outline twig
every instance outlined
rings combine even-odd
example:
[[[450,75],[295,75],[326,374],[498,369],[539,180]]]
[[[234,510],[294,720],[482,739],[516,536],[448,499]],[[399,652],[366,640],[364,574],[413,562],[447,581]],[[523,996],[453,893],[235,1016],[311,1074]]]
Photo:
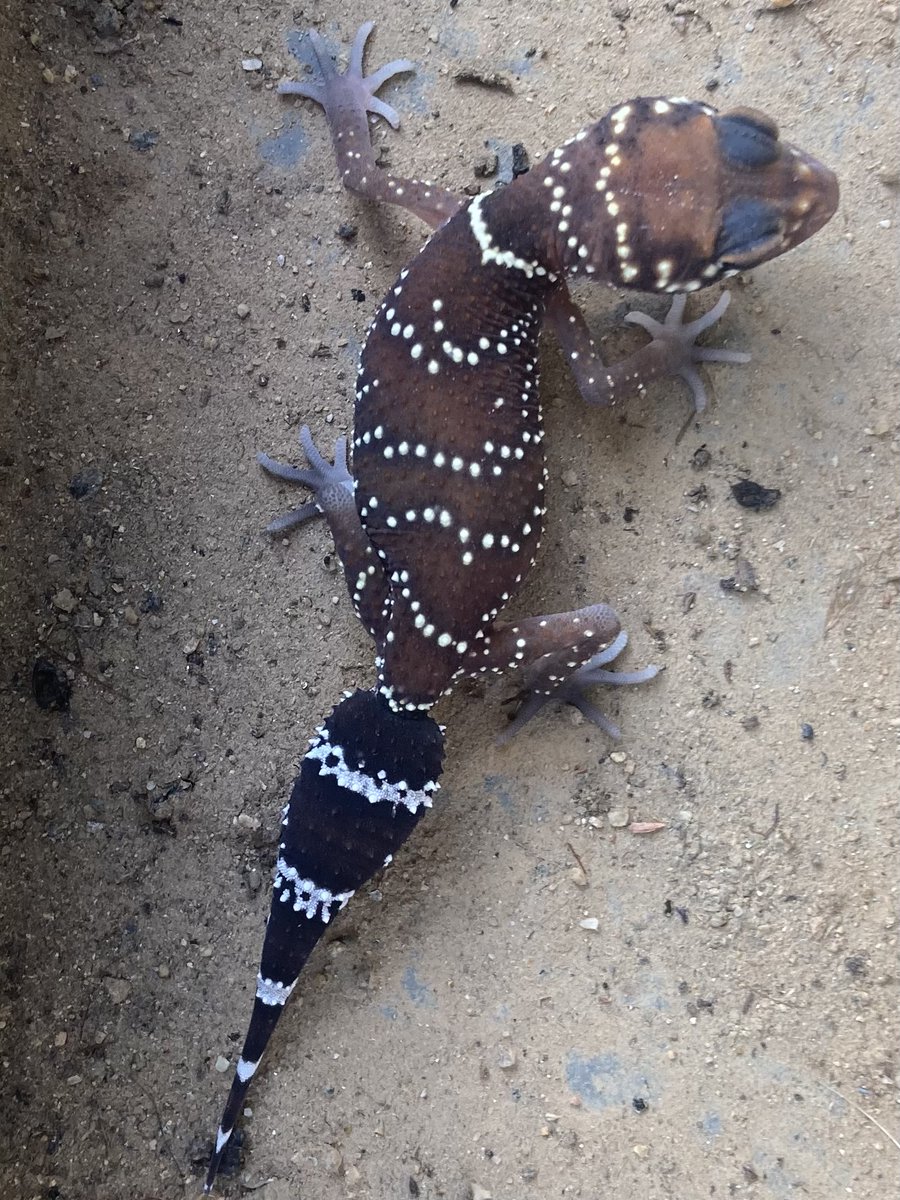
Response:
[[[895,1147],[900,1151],[900,1141],[893,1135],[873,1116],[854,1101],[844,1096],[832,1086],[824,1083],[822,1086],[858,1112],[865,1118],[871,1122],[883,1135],[888,1138]]]
[[[571,843],[567,841],[566,847],[575,859],[586,878],[588,877],[588,873],[581,858],[575,850]]]

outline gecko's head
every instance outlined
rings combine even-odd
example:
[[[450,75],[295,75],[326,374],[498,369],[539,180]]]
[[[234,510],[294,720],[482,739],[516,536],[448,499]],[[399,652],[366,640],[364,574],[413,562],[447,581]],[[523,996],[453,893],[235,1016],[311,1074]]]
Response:
[[[582,136],[595,139],[596,155],[591,155],[594,179],[582,181],[593,190],[601,219],[591,223],[595,233],[574,246],[566,239],[565,268],[591,274],[605,270],[611,282],[648,291],[691,291],[774,258],[809,238],[831,219],[839,199],[835,173],[796,147],[780,140],[778,128],[769,117],[748,108],[721,114],[706,104],[679,99],[641,98],[620,106]],[[561,178],[551,186],[566,187],[565,147],[548,172]]]

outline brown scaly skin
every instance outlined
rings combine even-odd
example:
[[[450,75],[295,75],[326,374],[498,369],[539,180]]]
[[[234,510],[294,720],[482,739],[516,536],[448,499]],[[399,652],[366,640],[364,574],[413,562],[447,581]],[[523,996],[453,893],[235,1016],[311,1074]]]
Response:
[[[281,85],[324,105],[343,183],[363,196],[405,206],[435,227],[435,234],[390,290],[370,327],[357,378],[352,476],[341,438],[332,466],[321,457],[305,427],[300,437],[309,467],[289,468],[260,455],[261,465],[282,479],[309,487],[316,498],[269,526],[277,534],[319,512],[329,520],[355,609],[376,643],[377,689],[352,693],[337,705],[310,745],[285,812],[273,896],[250,1025],[218,1132],[204,1190],[210,1191],[259,1061],[303,966],[333,913],[401,846],[432,801],[443,760],[443,732],[426,713],[461,675],[523,667],[527,698],[511,729],[519,729],[549,699],[565,699],[615,736],[617,732],[582,692],[595,684],[644,682],[656,668],[626,674],[605,669],[626,645],[615,613],[604,605],[502,625],[496,620],[534,562],[543,527],[545,469],[537,361],[538,335],[545,319],[559,338],[585,399],[608,405],[663,374],[677,374],[690,385],[698,412],[706,401],[696,362],[746,360],[746,354],[697,348],[693,341],[726,309],[727,292],[706,316],[682,326],[684,294],[775,257],[816,233],[835,211],[838,185],[828,168],[784,142],[769,119],[748,109],[720,115],[705,104],[659,97],[631,100],[579,134],[515,183],[467,203],[430,183],[396,178],[375,166],[366,115],[375,112],[397,126],[397,114],[373,93],[394,74],[413,68],[404,61],[361,75],[368,23],[356,35],[348,73],[338,75],[318,35],[309,35],[320,64],[322,83]],[[664,324],[630,313],[653,337],[645,349],[611,368],[603,365],[564,279],[581,274],[622,287],[677,294]]]

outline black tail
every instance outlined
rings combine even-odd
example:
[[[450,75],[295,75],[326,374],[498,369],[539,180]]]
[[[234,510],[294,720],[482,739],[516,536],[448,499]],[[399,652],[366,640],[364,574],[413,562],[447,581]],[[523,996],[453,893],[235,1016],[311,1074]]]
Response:
[[[356,889],[390,861],[432,802],[443,761],[443,735],[438,725],[425,714],[397,713],[377,691],[357,691],[343,700],[320,729],[301,765],[282,824],[284,832],[275,869],[272,905],[265,936],[251,1021],[219,1128],[204,1188],[209,1193],[257,1066],[301,970],[332,915],[344,907]]]

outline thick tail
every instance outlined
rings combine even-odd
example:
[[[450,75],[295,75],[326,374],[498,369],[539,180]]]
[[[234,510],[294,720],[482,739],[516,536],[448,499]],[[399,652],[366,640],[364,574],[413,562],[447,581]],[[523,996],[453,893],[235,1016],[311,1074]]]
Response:
[[[443,736],[438,725],[427,715],[394,712],[385,698],[375,691],[356,691],[338,704],[311,744],[295,782],[282,824],[283,836],[275,869],[272,905],[265,936],[251,1020],[216,1139],[203,1191],[210,1192],[258,1064],[301,970],[333,914],[344,907],[356,889],[390,861],[432,802],[443,761]]]

